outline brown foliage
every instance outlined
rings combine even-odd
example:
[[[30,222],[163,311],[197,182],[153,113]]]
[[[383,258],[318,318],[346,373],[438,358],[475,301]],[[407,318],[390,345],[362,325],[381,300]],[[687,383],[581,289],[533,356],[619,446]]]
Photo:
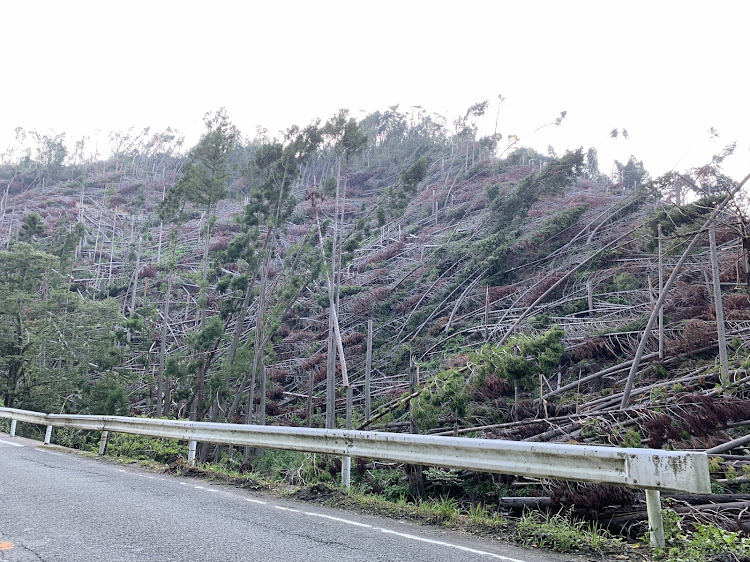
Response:
[[[229,234],[241,231],[241,225],[236,223],[216,223],[213,228],[213,233],[217,235]]]
[[[445,358],[441,364],[441,370],[447,370],[455,368],[462,368],[466,366],[469,360],[469,354],[465,353],[458,353]]]
[[[664,313],[670,316],[673,321],[692,319],[702,316],[710,309],[706,286],[702,283],[690,283],[678,280],[672,292],[672,298],[668,300],[664,307]]]
[[[316,339],[316,335],[308,330],[293,330],[295,331],[290,331],[288,335],[284,340],[289,343],[293,343],[301,341],[311,341]]]
[[[642,425],[646,433],[649,447],[654,448],[659,448],[664,444],[668,442],[679,440],[681,433],[680,429],[674,422],[672,417],[665,414],[661,414],[647,421]]]
[[[534,302],[551,287],[566,275],[566,272],[557,271],[547,276],[534,288],[529,292],[524,300],[524,305],[529,306]],[[564,287],[560,286],[557,291],[561,292]],[[554,295],[550,295],[550,298],[554,298]],[[540,274],[542,277],[544,274]]]
[[[725,296],[723,300],[724,313],[727,320],[746,320],[750,319],[750,297],[746,294],[738,294],[736,293]]]
[[[366,334],[359,332],[354,332],[347,335],[342,338],[342,344],[346,347],[355,345],[361,342],[366,339]]]
[[[226,250],[229,245],[230,239],[225,237],[221,237],[209,245],[209,251],[214,252]]]
[[[703,438],[713,435],[717,431],[725,427],[728,422],[750,420],[750,401],[734,398],[718,398],[701,394],[684,394],[677,399],[680,406],[679,410],[669,414],[661,414],[644,423],[643,427],[647,434],[649,447],[658,448],[667,443],[692,437]]]
[[[320,352],[311,356],[304,360],[300,366],[301,370],[307,370],[327,360],[327,353]]]
[[[376,302],[383,300],[390,294],[391,290],[387,287],[379,287],[374,290],[356,295],[352,307],[352,312],[355,314],[368,314],[372,312],[372,305]]]
[[[490,400],[502,396],[508,396],[513,394],[513,389],[504,378],[502,378],[494,374],[490,374],[485,377],[484,384],[481,388],[474,388],[473,399],[478,400]]]
[[[505,297],[516,292],[517,288],[516,283],[511,285],[497,286],[489,287],[489,297],[491,303]]]
[[[422,292],[417,294],[410,296],[396,305],[396,310],[400,312],[409,312],[413,310],[415,306],[422,298],[426,293]]]
[[[138,275],[138,279],[149,278],[155,278],[157,275],[157,271],[156,267],[152,264],[146,264],[140,271]]]
[[[698,319],[692,319],[685,322],[682,332],[682,345],[686,351],[707,344],[712,340],[713,330],[706,321]]]
[[[594,510],[598,510],[610,506],[631,506],[634,502],[635,496],[633,490],[625,487],[610,485],[556,481],[550,485],[549,493],[553,502],[566,506],[572,506]]]
[[[399,254],[406,244],[401,241],[397,241],[382,250],[371,255],[366,258],[358,265],[357,270],[361,272],[370,264],[383,262]]]
[[[287,371],[273,367],[268,367],[266,371],[268,378],[276,382],[280,382],[284,381],[289,374]]]
[[[326,379],[327,373],[327,367],[324,365],[322,365],[315,370],[314,370],[312,374],[313,378],[313,383],[316,384]]]
[[[277,400],[283,397],[284,393],[284,389],[282,385],[277,384],[272,388],[267,391],[267,398],[273,400]]]
[[[601,336],[588,340],[582,344],[568,350],[567,354],[575,363],[583,359],[605,359],[614,358],[615,356],[611,348]]]

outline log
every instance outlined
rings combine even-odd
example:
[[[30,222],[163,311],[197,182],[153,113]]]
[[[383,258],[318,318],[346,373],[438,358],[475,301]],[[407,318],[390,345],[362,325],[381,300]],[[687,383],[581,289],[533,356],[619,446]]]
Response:
[[[739,501],[750,501],[750,494],[686,494],[668,493],[662,493],[662,497],[669,498],[693,504],[693,503],[697,504],[709,502],[712,503],[723,503],[721,504],[731,503]]]
[[[526,508],[537,509],[545,507],[552,507],[560,504],[555,502],[554,502],[551,497],[501,497],[499,500],[499,506],[505,508],[517,510],[526,509]]]
[[[724,452],[750,443],[750,435],[747,435],[728,442],[714,447],[706,450],[705,452],[709,454],[715,454]]]

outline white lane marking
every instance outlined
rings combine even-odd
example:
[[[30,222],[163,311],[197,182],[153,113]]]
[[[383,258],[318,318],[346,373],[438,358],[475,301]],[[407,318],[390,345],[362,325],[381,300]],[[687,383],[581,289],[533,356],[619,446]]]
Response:
[[[118,472],[127,473],[127,471],[123,469],[118,469]]]
[[[323,518],[345,524],[378,530],[384,533],[394,535],[408,539],[451,548],[478,555],[486,556],[507,562],[526,562],[526,561],[472,548],[441,541],[398,532],[384,528],[380,528],[350,520],[313,512],[304,512],[300,510],[277,505],[273,505],[274,508],[284,511],[299,513],[310,516]],[[262,505],[268,505],[268,502],[244,497],[245,501]],[[218,489],[205,488],[202,486],[194,486],[195,489],[205,489],[210,492],[218,492]],[[42,449],[37,449],[52,454],[63,455]],[[185,482],[179,482],[180,485],[190,485]],[[125,470],[119,469],[120,472],[126,472]],[[8,444],[16,445],[13,442]],[[152,475],[147,478],[154,478]]]
[[[372,526],[354,521],[322,514],[318,513],[308,512],[302,512],[306,515],[318,517],[327,519],[346,524],[367,528],[372,528]]]
[[[37,447],[35,450],[49,454],[59,456],[67,456],[63,454],[51,451]]]
[[[381,528],[380,531],[387,534],[392,534],[409,539],[452,548],[467,552],[491,557],[509,562],[525,562],[525,561],[475,549],[437,540],[425,538]]]
[[[0,443],[1,443],[17,447],[24,447],[24,445],[12,442],[1,440],[0,439]]]

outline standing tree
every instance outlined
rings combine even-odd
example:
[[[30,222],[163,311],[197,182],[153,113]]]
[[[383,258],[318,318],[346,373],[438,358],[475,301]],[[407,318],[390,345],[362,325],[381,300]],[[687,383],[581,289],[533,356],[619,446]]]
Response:
[[[617,177],[614,179],[622,184],[623,189],[631,188],[636,189],[640,187],[650,179],[648,173],[645,169],[642,161],[638,161],[632,154],[625,165],[615,160],[615,165],[617,172]]]
[[[394,216],[402,216],[407,206],[411,200],[416,194],[418,185],[426,176],[429,165],[427,158],[421,157],[410,166],[402,171],[400,175],[400,189],[391,187],[388,192],[389,200],[389,205],[391,212]]]
[[[29,243],[33,243],[44,234],[45,228],[43,219],[37,212],[31,212],[25,216],[19,232],[19,240]]]
[[[336,349],[339,352],[344,386],[349,386],[338,320],[338,310],[345,207],[347,166],[351,157],[363,150],[367,143],[367,139],[354,118],[348,118],[348,110],[343,109],[324,125],[322,133],[336,153],[336,202],[332,228],[333,232],[330,257],[331,271],[328,279],[329,321],[326,408],[326,428],[333,428],[335,424],[335,373]]]
[[[197,144],[189,153],[189,159],[179,180],[167,193],[160,206],[162,217],[176,217],[186,203],[201,211],[205,220],[202,233],[203,241],[200,288],[198,303],[197,341],[204,342],[205,338],[214,332],[214,324],[209,325],[206,334],[200,335],[206,324],[209,250],[213,228],[216,221],[216,210],[219,202],[228,195],[228,182],[230,175],[228,156],[238,137],[238,132],[229,120],[223,107],[214,114],[206,114],[204,120],[206,131]],[[204,395],[206,375],[216,347],[201,343],[196,349],[198,359],[196,368],[194,393],[191,398],[190,419],[195,420],[202,419],[204,414]]]
[[[294,126],[286,132],[283,142],[275,141],[264,144],[257,150],[245,173],[251,185],[248,196],[248,203],[242,216],[243,232],[231,242],[223,258],[230,262],[244,261],[248,269],[242,277],[231,280],[231,284],[238,288],[244,288],[244,296],[236,321],[232,341],[227,358],[227,364],[232,365],[246,316],[257,282],[258,292],[252,366],[250,370],[245,370],[239,389],[234,398],[226,416],[232,420],[239,407],[242,395],[250,378],[249,395],[246,417],[247,422],[251,421],[255,383],[260,374],[260,403],[258,419],[260,424],[265,424],[265,401],[266,375],[263,366],[263,350],[270,336],[265,321],[271,299],[269,288],[269,269],[279,255],[278,237],[293,211],[296,202],[291,193],[303,165],[316,150],[321,141],[321,133],[316,123],[301,130]]]

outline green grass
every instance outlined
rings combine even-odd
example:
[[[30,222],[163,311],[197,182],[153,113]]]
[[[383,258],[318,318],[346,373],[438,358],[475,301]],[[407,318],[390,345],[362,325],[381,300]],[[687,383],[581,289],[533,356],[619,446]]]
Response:
[[[742,556],[750,555],[750,538],[744,537],[739,533],[725,530],[712,523],[703,524],[697,523],[688,525],[679,514],[668,508],[663,510],[666,547],[654,550],[654,559],[663,562],[707,562],[711,560],[718,554],[728,554],[734,559],[738,559]]]
[[[624,541],[615,537],[595,523],[589,523],[573,520],[562,513],[552,514],[540,514],[536,512],[526,512],[518,522],[516,533],[517,540],[522,544],[561,552],[584,551],[601,553],[621,549]]]

